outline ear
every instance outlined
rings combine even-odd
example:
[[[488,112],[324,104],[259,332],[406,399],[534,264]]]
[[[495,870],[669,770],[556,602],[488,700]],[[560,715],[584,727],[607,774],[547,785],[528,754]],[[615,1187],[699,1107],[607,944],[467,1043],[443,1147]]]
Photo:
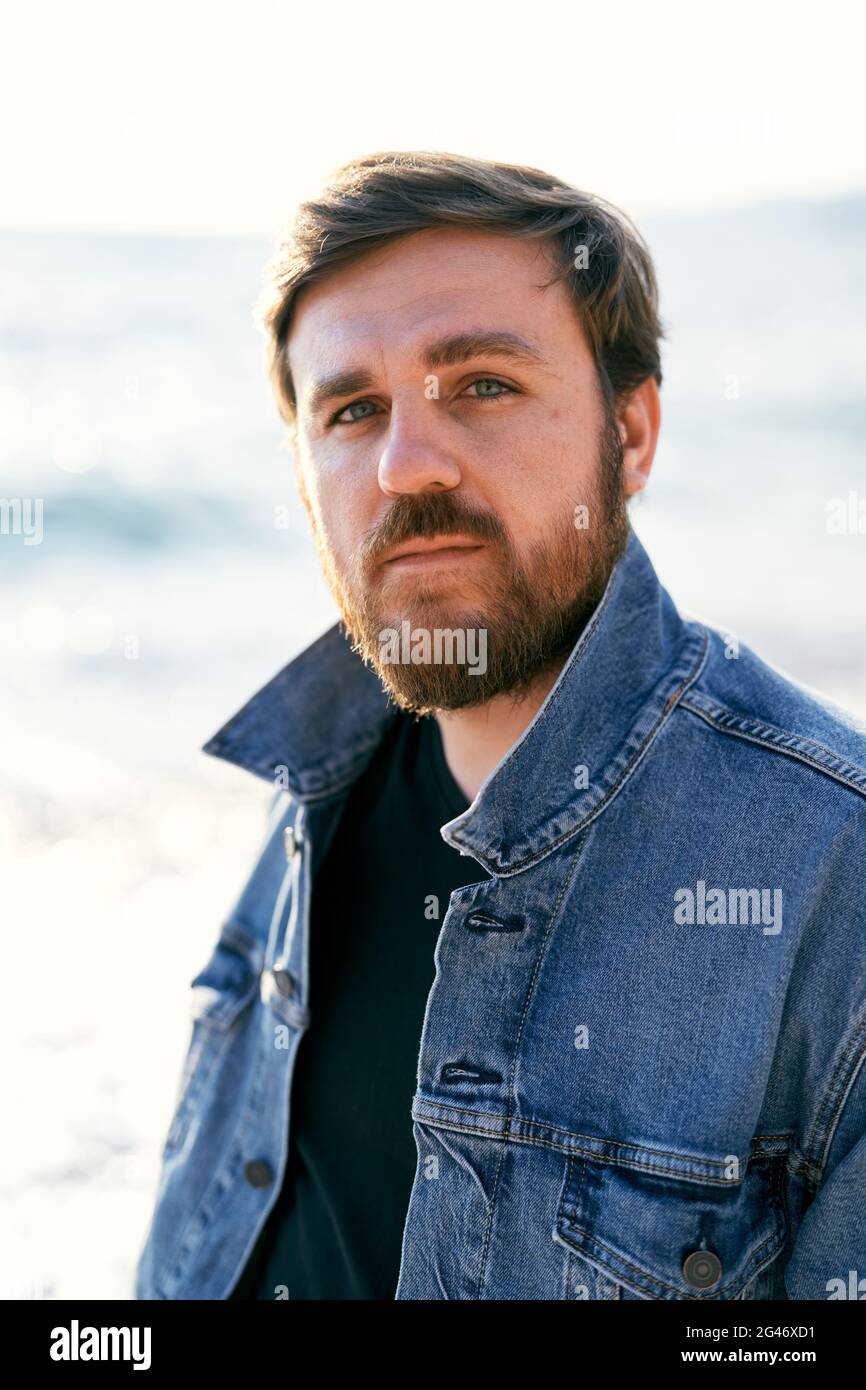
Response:
[[[630,497],[643,490],[648,482],[654,458],[660,428],[661,414],[658,385],[653,378],[648,378],[616,407],[616,416],[620,437],[623,447],[623,488],[626,496]]]

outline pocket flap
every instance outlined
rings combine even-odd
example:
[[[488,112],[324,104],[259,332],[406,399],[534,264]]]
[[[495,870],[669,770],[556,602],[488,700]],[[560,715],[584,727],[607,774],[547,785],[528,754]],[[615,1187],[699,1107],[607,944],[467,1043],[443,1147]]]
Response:
[[[704,1177],[693,1179],[641,1169],[637,1164],[599,1161],[573,1155],[569,1156],[553,1237],[640,1298],[672,1300],[737,1299],[760,1271],[772,1261],[786,1242],[786,1223],[779,1185],[778,1159],[754,1158],[738,1181]]]
[[[205,1021],[226,1030],[258,992],[263,956],[262,948],[255,939],[234,923],[226,923],[223,928],[212,956],[190,985],[190,1015],[193,1021]]]

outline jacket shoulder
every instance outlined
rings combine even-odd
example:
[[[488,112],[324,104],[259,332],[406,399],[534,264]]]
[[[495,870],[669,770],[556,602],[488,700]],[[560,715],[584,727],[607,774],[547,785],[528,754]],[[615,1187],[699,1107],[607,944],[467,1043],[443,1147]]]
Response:
[[[825,696],[765,661],[745,644],[734,641],[706,623],[690,622],[687,626],[705,631],[708,637],[708,656],[699,677],[681,699],[680,705],[720,732],[755,744],[773,753],[807,766],[866,798],[866,721],[830,701]]]

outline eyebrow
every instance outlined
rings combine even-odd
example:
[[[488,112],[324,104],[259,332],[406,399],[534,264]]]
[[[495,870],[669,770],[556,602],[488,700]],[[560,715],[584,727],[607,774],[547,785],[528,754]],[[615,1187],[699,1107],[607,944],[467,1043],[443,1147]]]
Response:
[[[480,332],[468,332],[448,336],[427,344],[421,353],[421,365],[430,369],[453,366],[477,357],[494,357],[539,366],[547,361],[538,345],[512,331],[493,330]],[[313,385],[308,394],[308,409],[313,416],[317,416],[328,402],[371,388],[375,379],[367,369],[351,368],[325,377]]]

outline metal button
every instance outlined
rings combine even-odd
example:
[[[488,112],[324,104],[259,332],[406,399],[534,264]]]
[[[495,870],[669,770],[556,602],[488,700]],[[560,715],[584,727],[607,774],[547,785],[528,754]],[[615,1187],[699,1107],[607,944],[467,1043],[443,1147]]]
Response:
[[[268,1186],[273,1180],[273,1171],[268,1163],[263,1160],[252,1160],[245,1165],[244,1174],[247,1180],[253,1187],[260,1188]]]
[[[296,991],[296,987],[294,978],[287,970],[279,968],[273,968],[272,974],[276,988],[282,997],[287,998],[293,997]]]
[[[717,1283],[722,1273],[722,1267],[720,1259],[712,1250],[697,1250],[690,1253],[686,1258],[683,1265],[683,1275],[686,1282],[690,1287],[702,1289],[711,1287]]]

